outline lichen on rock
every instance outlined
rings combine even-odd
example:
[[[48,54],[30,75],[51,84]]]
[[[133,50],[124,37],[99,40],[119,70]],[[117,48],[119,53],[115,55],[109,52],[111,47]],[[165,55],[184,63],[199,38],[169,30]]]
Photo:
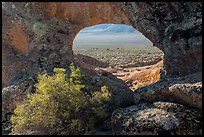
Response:
[[[112,113],[112,127],[114,134],[119,135],[168,135],[166,134],[173,135],[184,135],[201,134],[199,130],[202,130],[202,124],[201,119],[202,117],[199,111],[194,109],[188,108],[182,105],[177,104],[168,102],[156,102],[152,104],[146,103],[142,103],[127,108],[115,110],[116,111]]]

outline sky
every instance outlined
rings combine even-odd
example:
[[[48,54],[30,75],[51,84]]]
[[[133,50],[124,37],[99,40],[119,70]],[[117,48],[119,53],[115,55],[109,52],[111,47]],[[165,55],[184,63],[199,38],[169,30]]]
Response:
[[[106,46],[110,47],[111,46],[116,47],[120,45],[127,45],[132,47],[141,46],[151,46],[152,44],[145,36],[131,26],[120,24],[99,24],[101,25],[97,25],[85,28],[80,31],[77,35],[74,40],[74,47],[81,47],[86,46],[95,47],[97,46],[102,47]]]

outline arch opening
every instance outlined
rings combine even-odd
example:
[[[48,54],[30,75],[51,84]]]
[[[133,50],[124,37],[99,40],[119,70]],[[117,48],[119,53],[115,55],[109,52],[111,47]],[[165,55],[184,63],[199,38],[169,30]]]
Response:
[[[163,52],[158,48],[154,46],[152,42],[148,39],[140,32],[131,26],[124,24],[98,24],[93,26],[87,27],[79,31],[79,32],[75,37],[73,44],[74,61],[83,69],[87,72],[91,74],[103,75],[108,76],[107,73],[110,73],[117,78],[125,82],[132,91],[140,87],[152,84],[160,80],[160,71],[163,66]]]

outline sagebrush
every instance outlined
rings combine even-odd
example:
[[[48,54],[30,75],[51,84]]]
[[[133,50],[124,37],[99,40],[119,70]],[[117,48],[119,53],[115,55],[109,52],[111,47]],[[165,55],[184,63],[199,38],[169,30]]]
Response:
[[[38,75],[38,82],[36,87],[36,91],[33,95],[28,95],[27,99],[21,102],[14,111],[14,115],[10,118],[13,126],[12,130],[12,134],[30,134],[27,132],[38,132],[38,134],[83,134],[87,131],[92,130],[100,119],[102,119],[107,116],[105,105],[110,100],[111,94],[108,90],[108,86],[102,86],[100,91],[96,91],[86,92],[82,89],[90,89],[85,87],[90,86],[82,79],[86,76],[78,68],[73,65],[70,66],[71,74],[66,74],[66,69],[60,68],[55,68],[53,71],[56,73],[50,77],[47,73],[45,73]]]

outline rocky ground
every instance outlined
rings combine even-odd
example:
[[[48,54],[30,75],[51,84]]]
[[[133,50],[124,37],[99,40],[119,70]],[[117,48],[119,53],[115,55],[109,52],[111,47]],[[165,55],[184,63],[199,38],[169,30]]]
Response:
[[[111,48],[88,48],[78,49],[76,48],[74,52],[76,53],[75,60],[82,68],[89,69],[89,72],[94,72],[98,74],[109,73],[125,82],[131,90],[134,90],[140,87],[154,83],[160,80],[160,69],[161,69],[163,65],[163,61],[162,60],[163,54],[159,49],[155,47],[148,46],[146,47],[139,47]]]
[[[108,64],[109,66],[113,68],[122,67],[138,67],[145,66],[149,65],[156,64],[156,62],[160,61],[163,56],[163,52],[156,47],[152,46],[141,46],[135,47],[125,46],[113,47],[110,46],[107,48],[102,45],[103,46],[96,45],[95,48],[83,47],[85,48],[78,48],[76,44],[75,46],[76,46],[73,50],[75,54],[80,54],[91,57]]]

